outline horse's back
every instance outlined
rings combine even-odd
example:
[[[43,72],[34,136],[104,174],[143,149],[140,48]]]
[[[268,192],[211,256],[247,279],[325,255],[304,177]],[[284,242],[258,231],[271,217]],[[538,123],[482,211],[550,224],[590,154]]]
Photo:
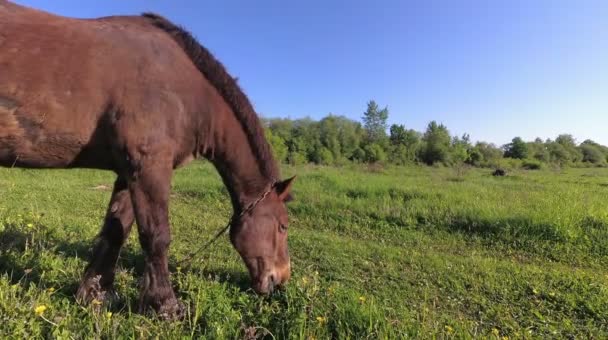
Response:
[[[82,20],[62,17],[0,0],[0,112],[0,165],[43,167],[85,166],[107,168],[112,167],[108,149],[110,141],[108,114],[118,110],[134,115],[148,114],[145,119],[132,119],[132,123],[158,127],[166,117],[154,117],[156,109],[172,105],[178,108],[184,104],[174,94],[185,82],[178,78],[187,72],[190,63],[168,36],[150,26],[141,17],[112,17]],[[175,72],[176,67],[185,73]]]

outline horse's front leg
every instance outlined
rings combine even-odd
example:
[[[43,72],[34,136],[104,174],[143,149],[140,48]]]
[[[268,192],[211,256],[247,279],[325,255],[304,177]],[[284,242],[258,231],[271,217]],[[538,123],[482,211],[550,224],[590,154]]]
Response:
[[[129,187],[138,227],[139,238],[145,257],[145,264],[140,295],[139,309],[142,314],[148,309],[152,309],[158,313],[161,318],[172,319],[180,316],[183,307],[176,298],[170,283],[168,264],[168,250],[171,238],[168,211],[168,203],[172,171],[171,162],[167,161],[169,157],[156,154],[144,156],[138,163],[130,177]]]
[[[131,199],[125,178],[119,176],[115,182],[111,199],[106,214],[104,224],[100,233],[96,244],[94,248],[91,260],[85,271],[77,293],[77,300],[84,303],[88,303],[95,299],[101,302],[107,298],[109,293],[113,291],[112,287],[114,280],[116,263],[118,259],[121,247],[127,239],[134,221],[134,214]]]

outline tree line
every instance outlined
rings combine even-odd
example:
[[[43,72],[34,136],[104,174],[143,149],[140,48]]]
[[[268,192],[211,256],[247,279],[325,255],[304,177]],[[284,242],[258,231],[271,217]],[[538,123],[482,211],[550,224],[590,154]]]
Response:
[[[432,120],[423,133],[407,128],[401,124],[394,124],[389,127],[387,123],[389,112],[388,107],[380,108],[376,102],[372,100],[367,103],[367,108],[363,114],[361,123],[345,117],[331,114],[318,121],[309,118],[292,120],[282,118],[264,119],[266,135],[277,160],[294,165],[308,163],[328,165],[343,164],[350,162],[367,163],[418,164],[455,166],[466,164],[479,167],[520,167],[537,170],[545,165],[566,166],[608,166],[608,148],[591,140],[586,140],[578,144],[572,135],[566,134],[559,135],[554,139],[526,141],[517,136],[508,144],[501,146],[485,142],[472,143],[468,134],[461,136],[452,136],[447,127]]]

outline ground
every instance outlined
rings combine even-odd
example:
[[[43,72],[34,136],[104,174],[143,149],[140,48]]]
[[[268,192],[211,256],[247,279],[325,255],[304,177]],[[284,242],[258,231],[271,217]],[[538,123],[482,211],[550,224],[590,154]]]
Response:
[[[286,337],[307,339],[412,337],[419,338],[607,338],[608,332],[608,169],[575,169],[510,172],[507,177],[492,177],[490,169],[458,169],[419,167],[369,168],[355,165],[340,168],[305,166],[283,168],[284,177],[298,174],[294,192],[296,200],[289,204],[290,223],[289,237],[293,276],[286,289],[269,298],[258,297],[249,288],[245,267],[225,236],[209,250],[199,254],[191,268],[181,268],[177,264],[227,222],[231,211],[227,193],[214,169],[208,163],[196,162],[175,173],[170,211],[173,235],[170,257],[173,283],[188,309],[184,321],[168,322],[135,313],[138,280],[144,260],[134,232],[120,258],[117,279],[118,299],[111,305],[80,307],[73,297],[106,208],[113,177],[109,172],[86,170],[44,170],[0,169],[0,337],[26,338],[155,337],[164,338],[203,337],[211,338]]]

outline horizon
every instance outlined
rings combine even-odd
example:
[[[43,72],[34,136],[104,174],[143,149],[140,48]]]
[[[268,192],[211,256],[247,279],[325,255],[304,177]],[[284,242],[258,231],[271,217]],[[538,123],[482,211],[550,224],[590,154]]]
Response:
[[[239,83],[262,118],[309,118],[318,120],[330,114],[341,115],[360,122],[368,100],[375,100],[380,107],[389,106],[389,124],[402,124],[407,128],[422,132],[431,120],[446,125],[452,135],[470,134],[472,142],[483,141],[502,146],[518,136],[527,141],[553,139],[560,134],[572,134],[580,144],[587,138],[608,146],[608,137],[602,130],[608,123],[608,29],[608,2],[598,0],[576,1],[498,1],[487,3],[480,0],[463,1],[457,5],[447,1],[404,2],[394,0],[377,3],[358,1],[311,2],[286,4],[275,0],[252,3],[233,1],[202,4],[186,0],[179,6],[166,3],[148,3],[144,0],[126,2],[112,1],[83,5],[77,0],[18,0],[13,2],[65,16],[87,18],[109,15],[136,15],[146,11],[156,12],[185,27],[222,62]]]

